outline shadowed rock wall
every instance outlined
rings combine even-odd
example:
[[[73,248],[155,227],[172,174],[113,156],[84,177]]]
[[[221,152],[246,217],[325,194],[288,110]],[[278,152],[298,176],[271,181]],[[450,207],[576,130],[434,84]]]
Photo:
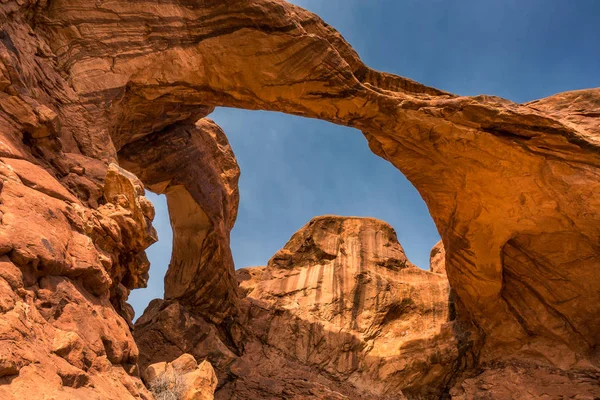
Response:
[[[557,110],[551,103],[564,102],[564,96],[522,106],[492,96],[459,97],[405,79],[368,69],[339,34],[312,14],[282,1],[235,1],[192,4],[177,2],[116,2],[88,5],[72,0],[52,1],[35,27],[46,36],[57,63],[83,102],[102,108],[107,120],[105,128],[117,150],[136,137],[202,114],[201,106],[219,105],[280,111],[327,120],[363,130],[374,152],[389,160],[403,172],[423,196],[446,245],[448,277],[462,303],[465,317],[473,319],[487,338],[489,357],[520,349],[524,342],[541,342],[541,356],[560,364],[566,357],[576,362],[577,354],[585,357],[595,350],[600,332],[597,316],[599,311],[597,274],[599,225],[598,200],[598,144],[595,109],[598,89],[569,94],[571,107]],[[524,297],[518,302],[505,300],[516,287],[515,276],[527,281]],[[562,278],[555,280],[533,272],[534,268]],[[526,318],[531,311],[542,316],[540,321]],[[514,260],[516,251],[532,263]]]
[[[134,372],[136,345],[129,339],[128,320],[132,317],[126,302],[128,290],[144,285],[148,266],[143,249],[153,241],[149,222],[152,208],[142,198],[141,185],[126,172],[107,165],[121,159],[158,190],[167,192],[175,228],[175,250],[167,283],[167,298],[218,324],[220,337],[230,349],[240,352],[240,327],[234,321],[240,302],[235,290],[228,235],[235,219],[235,167],[193,166],[191,159],[206,160],[198,149],[232,159],[209,120],[194,125],[216,106],[264,109],[323,119],[362,130],[374,152],[397,166],[422,194],[445,244],[445,265],[459,319],[477,340],[478,371],[504,370],[509,376],[518,361],[543,365],[571,376],[594,376],[598,368],[598,341],[600,340],[599,89],[573,91],[522,105],[492,96],[460,97],[397,76],[370,70],[335,30],[309,12],[279,0],[81,2],[80,0],[7,0],[0,5],[0,154],[6,167],[1,195],[3,217],[2,252],[11,261],[4,268],[24,276],[22,284],[6,271],[6,298],[37,311],[9,320],[14,310],[9,300],[4,317],[9,354],[17,354],[20,344],[43,339],[47,344],[56,333],[31,333],[42,326],[57,326],[45,311],[76,301],[58,299],[53,303],[33,301],[44,296],[64,296],[57,286],[43,280],[65,280],[69,293],[82,296],[105,311],[92,339],[84,339],[97,359],[107,353],[107,369],[95,368],[101,378],[113,373],[123,377],[128,394],[118,388],[113,396],[144,396]],[[34,355],[16,355],[2,375],[16,394],[36,379],[27,373],[43,358],[50,346],[36,344]],[[173,168],[173,153],[190,156],[183,166],[190,176],[213,177],[206,187],[187,180]],[[221,151],[199,137],[209,131],[221,143]],[[160,137],[183,138],[183,147],[172,147]],[[65,382],[78,387],[81,378],[51,381],[55,389]],[[35,318],[28,333],[15,327],[28,318]],[[165,160],[144,166],[143,154]],[[80,334],[80,325],[67,324],[60,329]],[[152,154],[152,146],[165,149],[162,155]],[[114,340],[97,333],[108,329]],[[210,244],[198,254],[199,242]]]

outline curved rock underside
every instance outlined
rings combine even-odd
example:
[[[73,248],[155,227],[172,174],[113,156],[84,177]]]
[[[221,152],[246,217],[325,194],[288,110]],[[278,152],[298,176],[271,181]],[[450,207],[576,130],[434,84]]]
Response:
[[[338,33],[313,14],[280,0],[85,2],[78,0],[4,0],[0,5],[0,200],[1,314],[0,393],[4,399],[43,393],[60,398],[145,398],[150,396],[137,376],[137,362],[171,361],[184,352],[210,358],[221,380],[216,395],[238,391],[248,399],[266,385],[272,393],[325,398],[396,395],[417,396],[449,395],[459,398],[504,398],[510,391],[526,396],[598,396],[600,321],[600,123],[600,88],[570,92],[520,105],[493,96],[461,97],[368,68]],[[270,110],[322,119],[362,130],[376,154],[390,161],[411,181],[424,198],[443,240],[429,273],[413,268],[380,221],[322,218],[301,230],[262,270],[249,270],[238,294],[228,236],[236,217],[238,167],[223,132],[206,117],[215,106]],[[132,309],[126,302],[129,290],[145,286],[149,266],[143,250],[156,239],[151,224],[154,209],[143,196],[143,185],[167,195],[175,238],[164,301],[154,301],[138,323],[142,357],[131,335]],[[268,370],[264,356],[277,360],[274,369],[303,371],[311,385],[295,381],[265,383]],[[425,295],[437,294],[418,313],[390,298],[373,307],[373,300],[387,291],[377,287],[379,281],[389,283],[390,293],[421,304]],[[408,320],[427,327],[416,343],[399,334]],[[342,241],[359,243],[372,258],[357,260]],[[444,305],[442,264],[451,288],[451,300]],[[334,290],[332,276],[347,276],[348,281]],[[390,312],[402,314],[388,324],[380,318]],[[145,348],[144,340],[164,348]],[[150,336],[173,332],[161,340]],[[387,239],[389,250],[378,248]],[[416,287],[409,297],[403,289]]]

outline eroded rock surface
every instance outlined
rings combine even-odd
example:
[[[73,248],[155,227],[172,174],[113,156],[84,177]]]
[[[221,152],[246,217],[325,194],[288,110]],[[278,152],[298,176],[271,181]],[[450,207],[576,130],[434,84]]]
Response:
[[[430,253],[430,271],[434,273],[442,274],[446,274],[445,261],[446,255],[442,240],[433,247]]]
[[[3,396],[33,395],[38,390],[60,396],[128,398],[148,395],[134,372],[137,352],[127,325],[133,314],[125,302],[129,290],[146,284],[148,264],[142,249],[155,239],[149,224],[152,208],[144,201],[136,178],[109,163],[123,162],[156,191],[168,193],[175,230],[175,250],[167,280],[167,301],[153,303],[146,322],[162,316],[165,310],[212,336],[234,355],[222,351],[225,360],[251,354],[251,338],[244,351],[241,322],[247,313],[236,291],[227,235],[235,219],[237,170],[217,128],[204,118],[216,105],[269,110],[319,118],[362,130],[372,150],[398,167],[422,194],[443,239],[446,269],[460,332],[473,342],[455,367],[457,386],[442,390],[473,396],[490,382],[526,386],[521,381],[495,378],[526,370],[535,382],[539,370],[552,371],[577,385],[598,374],[600,330],[600,196],[599,89],[571,91],[521,105],[492,96],[461,97],[368,68],[338,33],[313,14],[281,0],[157,1],[5,0],[0,5],[0,152],[2,173],[0,251],[3,258],[2,345]],[[329,397],[341,378],[311,377],[309,385],[299,382],[272,383],[274,393],[301,387]],[[78,348],[82,353],[99,362],[79,361]],[[59,340],[53,353],[56,328],[64,331]],[[201,185],[184,176],[207,178]],[[577,390],[563,385],[565,397]],[[358,322],[352,335],[364,335]],[[229,163],[210,163],[216,155]],[[362,390],[359,377],[352,390]],[[183,174],[175,168],[181,157]],[[39,376],[49,377],[41,388]]]
[[[183,304],[191,306],[196,313],[216,323],[220,323],[235,316],[238,298],[232,257],[228,237],[236,219],[239,200],[238,181],[240,171],[231,148],[223,131],[210,119],[202,119],[194,124],[177,126],[137,140],[119,150],[119,158],[123,166],[136,173],[153,192],[166,194],[169,212],[174,235],[172,258],[165,280],[165,299],[178,299]]]
[[[175,398],[179,400],[213,400],[215,391],[217,384],[217,378],[213,368],[209,362],[205,360],[198,364],[195,358],[189,354],[184,354],[171,362],[162,362],[151,365],[147,367],[142,376],[156,398]]]
[[[103,204],[94,209],[89,208],[42,167],[25,160],[3,158],[0,162],[0,177],[2,185],[0,196],[0,237],[2,249],[0,259],[0,382],[0,396],[4,399],[19,399],[44,396],[59,399],[87,398],[106,399],[151,398],[141,382],[136,378],[138,351],[129,327],[134,312],[126,302],[130,290],[145,286],[148,276],[148,263],[143,250],[157,238],[151,225],[153,206],[143,197],[144,188],[135,177],[113,164],[105,172]]]
[[[576,399],[597,399],[600,387],[600,375],[597,371],[589,370],[575,370],[567,371],[521,360],[513,360],[500,365],[494,364],[483,366],[476,375],[462,380],[450,390],[450,394],[453,399],[461,400],[480,399],[484,400],[507,399],[538,399],[542,398],[555,399],[571,398]]]
[[[449,303],[449,285],[445,276],[421,270],[408,261],[393,229],[382,221],[366,218],[325,216],[315,218],[293,236],[283,249],[276,253],[267,266],[237,270],[243,297],[241,325],[245,327],[244,350],[239,356],[227,350],[207,328],[202,329],[203,322],[192,318],[180,305],[153,304],[136,325],[136,338],[144,354],[153,354],[155,361],[166,355],[151,349],[168,347],[160,342],[166,336],[175,356],[182,349],[199,357],[209,357],[221,379],[216,398],[319,398],[318,389],[324,387],[339,394],[327,394],[333,398],[398,398],[403,392],[412,396],[436,396],[451,379],[462,348],[470,345],[467,338],[457,337]]]
[[[370,70],[336,31],[307,11],[279,0],[210,2],[188,7],[178,1],[85,3],[75,0],[52,1],[34,26],[47,40],[56,63],[83,104],[103,112],[96,119],[117,149],[137,138],[181,121],[200,118],[212,106],[228,106],[279,111],[319,118],[363,130],[373,151],[398,167],[423,195],[446,247],[448,277],[461,301],[458,312],[473,320],[486,338],[483,356],[490,359],[536,346],[540,357],[565,368],[564,359],[574,360],[570,365],[593,356],[600,337],[597,264],[600,223],[598,192],[599,143],[595,127],[599,90],[587,90],[576,111],[555,106],[579,95],[565,95],[522,106],[493,96],[459,97],[395,76]],[[84,149],[86,155],[110,155],[90,147]]]

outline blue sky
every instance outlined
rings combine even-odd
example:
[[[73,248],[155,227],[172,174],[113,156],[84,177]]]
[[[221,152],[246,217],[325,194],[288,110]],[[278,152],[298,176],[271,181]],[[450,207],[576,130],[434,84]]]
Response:
[[[525,102],[563,91],[600,86],[600,1],[592,0],[563,1],[551,0],[297,0],[292,2],[316,13],[342,33],[370,67],[411,78],[425,84],[463,95],[494,94],[518,102]],[[211,116],[224,130],[229,138],[241,169],[240,189],[241,199],[238,219],[230,237],[236,268],[266,264],[269,258],[286,243],[290,236],[314,216],[325,214],[370,216],[384,220],[393,226],[410,260],[422,268],[427,268],[430,249],[440,238],[424,203],[414,188],[392,165],[370,153],[363,135],[355,130],[320,121],[274,113],[228,109],[218,109]],[[161,240],[147,251],[152,263],[148,288],[133,291],[129,299],[139,317],[150,300],[163,296],[163,279],[170,257],[172,236],[164,197],[149,194],[158,212],[154,224]]]

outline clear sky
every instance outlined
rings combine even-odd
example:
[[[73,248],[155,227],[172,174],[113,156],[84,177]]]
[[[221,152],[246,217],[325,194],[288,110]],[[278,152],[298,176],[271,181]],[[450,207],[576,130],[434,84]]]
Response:
[[[563,91],[600,86],[600,1],[590,0],[297,0],[292,2],[316,13],[338,30],[372,68],[408,77],[422,83],[462,95],[493,94],[518,102],[529,101]],[[325,214],[369,216],[382,219],[393,226],[410,260],[422,268],[428,268],[429,250],[440,238],[424,203],[412,185],[389,163],[373,155],[360,131],[320,121],[274,113],[228,109],[218,109],[210,116],[225,130],[241,167],[239,216],[230,237],[236,268],[263,265],[294,233],[314,216]],[[132,291],[130,301],[139,317],[150,300],[163,296],[163,278],[170,259],[171,231],[164,196],[149,195],[158,212],[154,224],[161,240],[147,251],[152,264],[148,289]]]

